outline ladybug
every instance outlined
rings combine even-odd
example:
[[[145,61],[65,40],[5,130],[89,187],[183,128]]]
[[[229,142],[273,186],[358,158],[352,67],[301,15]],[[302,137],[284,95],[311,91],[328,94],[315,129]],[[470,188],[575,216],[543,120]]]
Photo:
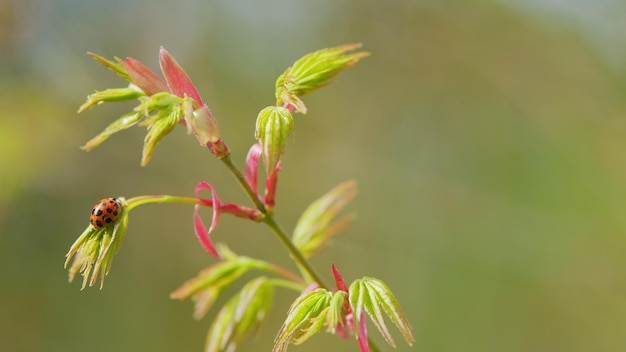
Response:
[[[121,204],[119,200],[115,198],[104,198],[97,202],[94,206],[91,212],[90,218],[90,222],[93,227],[97,230],[101,229],[106,226],[114,222],[119,214],[121,209]]]

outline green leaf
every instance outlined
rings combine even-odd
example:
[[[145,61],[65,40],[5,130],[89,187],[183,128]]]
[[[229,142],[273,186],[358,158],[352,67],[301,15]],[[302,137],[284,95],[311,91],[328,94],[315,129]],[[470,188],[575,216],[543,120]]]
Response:
[[[402,334],[406,342],[411,346],[414,341],[410,325],[406,316],[394,295],[386,284],[380,280],[369,277],[365,277],[362,279],[356,280],[350,285],[349,292],[349,298],[350,306],[354,313],[355,326],[358,326],[358,320],[361,316],[361,312],[365,311],[372,320],[376,327],[390,345],[395,347],[395,343],[386,324],[385,315],[393,322]]]
[[[212,322],[207,335],[207,339],[205,347],[205,352],[223,351],[228,343],[230,335],[232,332],[231,321],[233,320],[234,310],[234,303],[229,302],[222,307]]]
[[[365,289],[362,290],[363,294],[362,296],[366,313],[369,315],[377,329],[379,330],[388,344],[394,347],[396,347],[395,343],[385,321],[385,319],[381,305],[376,294],[366,282],[363,283]]]
[[[93,149],[99,145],[107,139],[112,135],[116,133],[129,128],[135,125],[145,117],[141,112],[134,111],[123,116],[116,120],[106,127],[104,131],[99,134],[91,139],[85,144],[80,148],[83,150],[89,151]]]
[[[333,78],[342,71],[354,65],[361,59],[369,55],[369,52],[359,52],[347,54],[347,52],[360,48],[362,44],[348,44],[336,47],[323,49],[306,55],[295,62],[293,66],[288,68],[276,81],[276,97],[279,103],[276,105],[282,105],[281,103],[293,105],[297,112],[306,113],[306,108],[299,97],[309,93],[330,83]]]
[[[268,263],[258,260],[243,256],[238,256],[223,245],[220,249],[220,253],[224,254],[225,261],[219,262],[202,271],[195,277],[188,280],[170,294],[170,298],[182,300],[187,299],[191,297],[195,302],[194,309],[194,319],[201,319],[212,306],[221,293],[244,274],[253,269],[263,270],[268,268]]]
[[[344,306],[347,296],[347,292],[343,291],[334,292],[329,304],[329,307],[327,315],[327,325],[328,331],[334,334],[339,324],[344,325],[344,317],[345,313]]]
[[[363,289],[363,285],[362,280],[355,280],[350,286],[348,292],[349,296],[348,297],[350,307],[353,313],[354,321],[354,325],[358,326],[359,320],[364,310],[364,298],[365,290]]]
[[[268,281],[266,277],[259,277],[249,282],[240,292],[238,304],[234,316],[234,320],[237,325],[234,341],[238,342],[254,328],[258,329],[268,316],[273,302],[274,288],[272,284]]]
[[[86,53],[91,56],[95,60],[102,65],[106,67],[125,80],[130,83],[132,82],[126,70],[124,61],[117,57],[114,56],[115,62],[109,60],[101,56],[91,52]]]
[[[97,91],[87,97],[87,101],[79,107],[78,114],[94,106],[107,102],[111,102],[131,100],[136,99],[146,94],[133,88],[115,88],[113,89],[108,89],[101,91]]]
[[[246,266],[239,262],[235,261],[226,261],[222,262],[219,262],[203,270],[195,277],[187,281],[169,296],[173,299],[185,299],[209,287],[220,286],[231,283],[245,273],[248,269]]]
[[[228,351],[233,351],[242,339],[254,329],[258,329],[266,319],[269,313],[273,299],[274,288],[270,282],[266,277],[259,277],[250,281],[242,288],[240,292],[229,300],[220,311],[215,319],[212,323],[207,336],[205,351],[209,352]]]
[[[269,175],[274,171],[281,157],[285,147],[287,139],[293,130],[294,125],[292,116],[288,109],[281,107],[269,106],[259,112],[256,122],[255,137],[262,146],[262,153],[266,174]]]
[[[149,127],[149,130],[144,140],[144,144],[141,163],[141,166],[145,166],[148,164],[157,145],[163,138],[173,130],[183,116],[180,107],[178,106],[170,111],[162,110],[157,113],[157,118],[151,118],[151,123]]]
[[[324,325],[326,321],[330,302],[333,294],[329,290],[318,288],[316,290],[304,293],[294,301],[289,309],[287,317],[282,326],[275,340],[273,352],[282,352],[286,350],[289,343],[300,344],[305,341],[320,330]]]
[[[414,339],[411,332],[412,328],[398,301],[390,289],[383,281],[373,278],[366,277],[368,286],[372,292],[374,292],[377,300],[385,311],[386,314],[401,332],[406,342],[411,346],[414,341]]]
[[[338,213],[357,195],[356,182],[352,181],[347,181],[337,186],[320,198],[309,205],[299,219],[295,227],[292,239],[294,243],[303,254],[307,258],[312,256],[327,245],[329,238],[351,223],[354,217],[345,217],[337,221],[333,222]]]

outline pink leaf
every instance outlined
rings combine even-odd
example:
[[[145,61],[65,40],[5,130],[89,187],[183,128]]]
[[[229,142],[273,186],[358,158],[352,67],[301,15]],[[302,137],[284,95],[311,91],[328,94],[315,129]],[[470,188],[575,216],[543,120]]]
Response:
[[[365,312],[362,312],[360,317],[359,320],[359,331],[357,339],[361,352],[368,352],[370,351],[368,338],[367,333],[365,316]]]
[[[348,291],[348,287],[341,274],[336,267],[334,263],[331,266],[331,268],[332,272],[335,279],[337,290],[343,291],[347,293],[349,293]],[[351,306],[350,308],[349,302],[347,294],[346,296],[344,306],[347,312],[351,315],[352,313]]]
[[[341,327],[349,337],[349,331],[355,332],[354,321],[354,314],[351,312],[345,315],[345,326],[339,325],[338,328],[338,332],[343,338],[343,332],[339,331],[339,327]]]
[[[348,288],[341,274],[336,267],[334,263],[331,265],[331,269],[336,283],[337,289],[343,291],[347,293],[348,292]]]
[[[204,105],[200,96],[195,86],[189,77],[182,68],[176,61],[167,51],[164,47],[160,47],[159,58],[161,69],[171,93],[183,98],[186,96],[191,97],[198,105],[196,108]]]
[[[336,335],[344,339],[348,339],[350,336],[348,329],[343,325],[342,324],[338,324],[336,328]]]
[[[281,170],[280,165],[280,160],[275,169],[271,174],[267,176],[266,181],[265,198],[264,203],[267,209],[270,210],[274,208],[275,204],[275,199],[278,177],[278,172]]]
[[[245,168],[245,179],[249,186],[253,190],[254,194],[258,196],[258,168],[259,160],[262,150],[261,144],[255,143],[250,149],[246,157]]]
[[[317,282],[313,282],[302,291],[302,294],[311,292],[321,287],[319,285]]]
[[[194,227],[195,233],[199,241],[204,248],[208,252],[218,259],[222,259],[213,244],[210,237],[210,233],[215,229],[219,222],[219,218],[221,211],[221,205],[216,193],[212,186],[205,182],[202,182],[195,188],[195,196],[205,204],[209,204],[210,200],[202,198],[198,195],[201,190],[207,189],[211,191],[213,210],[213,215],[211,225],[208,231],[207,230],[199,215],[198,211],[201,206],[199,205],[195,205],[194,210]]]
[[[285,108],[289,110],[289,112],[294,112],[295,108],[295,106],[291,104],[287,103],[286,103],[282,106]]]
[[[131,58],[126,58],[125,63],[125,67],[132,83],[139,87],[148,96],[161,92],[167,92],[168,90],[166,83],[157,75],[138,60]]]

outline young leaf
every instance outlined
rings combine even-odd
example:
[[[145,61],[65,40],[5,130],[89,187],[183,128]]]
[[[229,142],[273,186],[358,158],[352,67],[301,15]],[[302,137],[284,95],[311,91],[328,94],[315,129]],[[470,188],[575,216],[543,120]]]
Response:
[[[220,201],[213,187],[209,184],[205,182],[202,182],[196,187],[195,192],[196,198],[203,199],[199,197],[199,192],[204,189],[208,189],[211,193],[212,197],[213,211],[213,215],[211,225],[207,232],[206,228],[199,215],[200,205],[194,205],[194,229],[197,237],[204,249],[218,259],[222,259],[211,241],[210,234],[218,225],[221,212],[221,206]]]
[[[299,219],[295,227],[292,239],[295,245],[301,250],[305,257],[311,257],[320,250],[327,244],[328,239],[346,226],[352,221],[352,217],[345,217],[340,220],[333,223],[334,219],[337,215],[357,194],[356,185],[355,181],[347,181],[337,186],[320,198],[309,205]]]
[[[160,110],[157,115],[148,120],[148,123],[150,123],[149,130],[144,139],[144,144],[142,154],[141,166],[146,166],[149,162],[158,143],[175,128],[183,114],[177,106],[176,108],[169,110]]]
[[[258,197],[258,166],[259,160],[262,150],[261,144],[256,143],[251,146],[246,157],[245,168],[245,178],[246,182],[250,187],[254,194]]]
[[[194,319],[201,319],[211,307],[220,294],[235,281],[251,270],[269,270],[271,265],[264,261],[237,255],[222,244],[219,248],[219,252],[225,260],[217,263],[200,272],[197,276],[188,280],[173,292],[170,294],[170,298],[182,300],[187,299],[191,297],[194,301]]]
[[[346,299],[348,294],[344,291],[338,291],[334,292],[330,301],[327,316],[326,323],[328,331],[335,334],[338,326],[344,326],[344,320],[345,312],[344,308]]]
[[[91,56],[95,60],[102,65],[106,67],[125,80],[130,83],[132,82],[125,68],[124,61],[117,57],[113,57],[116,61],[114,62],[92,52],[86,53]]]
[[[347,293],[348,292],[348,288],[346,283],[343,278],[343,277],[339,271],[336,267],[334,263],[331,266],[331,268],[332,272],[335,279],[337,290],[343,291]]]
[[[83,150],[89,151],[93,149],[99,145],[107,139],[112,135],[118,132],[129,128],[135,125],[145,117],[141,112],[134,111],[123,116],[116,120],[106,127],[104,131],[99,134],[88,141],[87,143],[80,147]]]
[[[274,289],[270,282],[264,277],[259,277],[250,281],[242,288],[240,292],[228,301],[220,311],[215,319],[212,323],[207,336],[207,340],[205,348],[206,352],[234,351],[236,347],[243,338],[254,329],[259,327],[265,320],[269,312],[273,298]]]
[[[131,100],[136,99],[140,97],[145,95],[144,93],[135,88],[116,88],[114,89],[108,89],[101,91],[97,91],[87,97],[87,101],[82,105],[78,108],[78,114],[94,106],[107,102],[111,102]]]
[[[269,106],[259,112],[256,122],[255,137],[262,147],[262,155],[264,163],[266,175],[270,175],[275,169],[284,151],[287,139],[293,130],[294,125],[292,116],[288,109],[281,107]]]
[[[187,281],[180,287],[170,294],[170,298],[175,299],[186,299],[192,296],[194,303],[194,310],[193,317],[197,320],[201,319],[213,305],[221,293],[240,277],[250,270],[240,262],[234,262],[228,261],[215,264],[199,273],[197,276]]]
[[[233,319],[235,306],[235,302],[229,302],[222,307],[212,322],[207,335],[207,340],[205,346],[205,352],[210,352],[223,351],[225,350],[232,332],[232,327],[230,323]]]
[[[358,318],[359,323],[359,327],[357,339],[360,349],[361,352],[370,352],[369,343],[367,332],[365,316],[365,312],[362,312],[359,319]]]
[[[275,340],[273,352],[285,352],[289,343],[301,344],[321,329],[326,321],[330,302],[333,294],[329,291],[321,288],[313,291],[304,293],[295,300],[289,309],[287,317],[282,326]]]
[[[198,108],[204,104],[195,86],[187,74],[174,58],[164,47],[160,47],[159,58],[161,69],[169,88],[172,93],[182,98],[189,97],[193,99],[198,104],[193,108]]]
[[[361,59],[369,55],[369,52],[359,52],[348,54],[347,52],[360,48],[362,44],[347,44],[336,47],[323,49],[306,55],[295,62],[293,66],[288,68],[276,81],[276,99],[281,103],[293,106],[297,112],[306,113],[306,108],[299,97],[322,87],[330,83],[333,78],[342,71],[354,65]]]
[[[266,176],[265,189],[264,204],[268,212],[273,212],[275,205],[276,193],[278,182],[278,172],[281,171],[280,160],[274,169],[272,173]]]
[[[274,288],[270,281],[265,277],[258,277],[247,284],[241,289],[233,321],[237,325],[233,340],[237,344],[246,335],[254,329],[258,329],[268,316],[272,305],[273,300]]]
[[[161,92],[168,92],[169,90],[164,80],[147,67],[141,62],[132,58],[127,58],[125,61],[125,67],[132,82],[134,84],[140,88],[148,96]]]
[[[193,103],[189,98],[184,104],[184,116],[188,132],[193,134],[201,145],[205,146],[210,143],[216,143],[220,138],[220,130],[217,121],[213,116],[209,108],[205,105],[193,111]]]
[[[360,320],[354,323],[360,327],[362,323],[363,312],[367,313],[379,331],[390,345],[395,347],[395,343],[386,324],[384,314],[392,321],[401,332],[406,342],[411,346],[414,341],[410,325],[407,318],[395,297],[389,288],[381,281],[377,279],[369,277],[365,277],[362,279],[356,280],[350,285],[349,292],[349,302],[355,318]]]
[[[366,277],[364,279],[369,288],[375,294],[376,299],[384,310],[386,314],[401,332],[406,342],[411,346],[414,341],[414,339],[411,332],[412,328],[407,318],[395,296],[386,284],[382,281],[374,278]]]

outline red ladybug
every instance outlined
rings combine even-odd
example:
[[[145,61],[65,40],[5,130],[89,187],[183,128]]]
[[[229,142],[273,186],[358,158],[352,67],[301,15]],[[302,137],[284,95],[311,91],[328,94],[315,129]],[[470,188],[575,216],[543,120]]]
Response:
[[[114,222],[119,214],[121,209],[121,205],[120,201],[115,198],[104,198],[95,204],[91,212],[90,218],[90,222],[93,227],[98,230]]]

